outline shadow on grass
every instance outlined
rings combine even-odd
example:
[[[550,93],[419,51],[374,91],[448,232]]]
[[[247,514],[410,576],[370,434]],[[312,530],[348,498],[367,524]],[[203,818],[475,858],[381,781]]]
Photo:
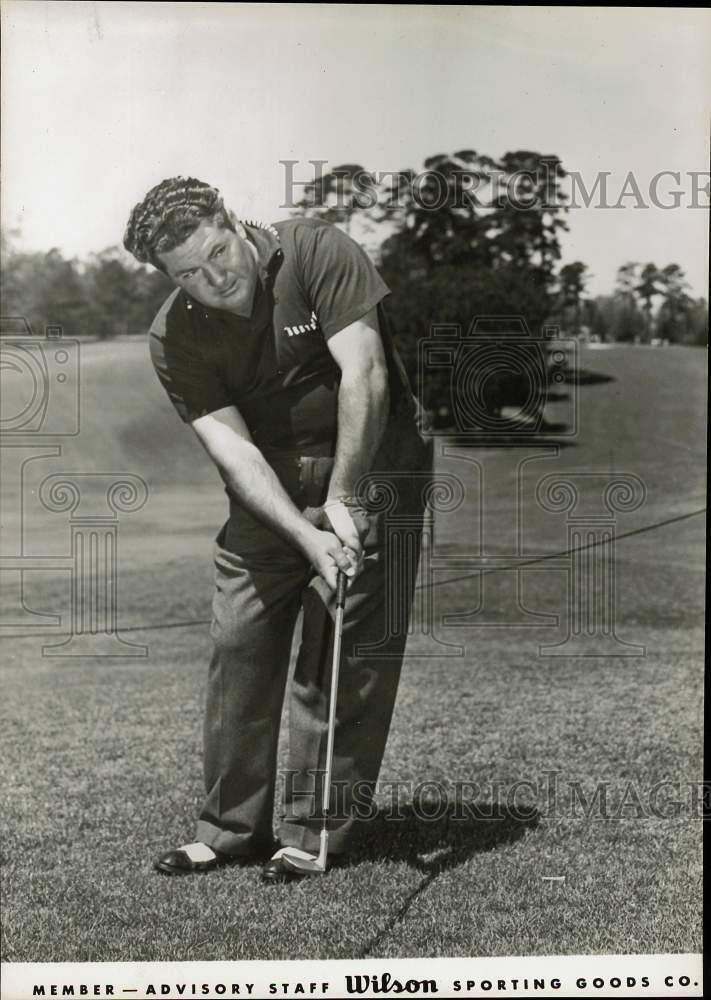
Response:
[[[437,435],[444,438],[448,446],[479,448],[504,448],[513,446],[520,447],[523,441],[524,446],[532,447],[543,444],[549,446],[554,445],[562,449],[576,446],[576,442],[571,438],[550,437],[568,430],[568,425],[563,423],[549,423],[545,421],[541,421],[535,434],[529,434],[524,438],[520,435],[498,433],[487,436],[481,433],[459,433],[453,429],[451,433]]]
[[[397,811],[399,817],[380,811],[372,821],[363,824],[359,843],[346,863],[345,867],[369,861],[401,861],[420,872],[422,876],[416,886],[371,939],[366,942],[355,957],[365,958],[377,951],[380,945],[404,918],[415,902],[439,875],[462,865],[475,855],[519,840],[527,830],[538,825],[540,814],[535,809],[517,814],[503,807],[484,803],[454,804],[448,807],[444,815],[436,819],[426,819],[426,810],[416,809],[412,804],[399,807]]]
[[[347,867],[368,861],[387,861],[403,862],[431,877],[462,864],[477,853],[488,851],[520,839],[527,829],[536,828],[541,815],[534,808],[516,813],[503,807],[485,803],[450,804],[445,814],[433,819],[426,819],[427,809],[416,809],[412,804],[399,806],[397,810],[379,811],[372,821],[363,822],[357,844],[345,863]]]
[[[615,380],[614,376],[591,371],[584,369],[570,369],[565,372],[564,380],[566,384],[583,385],[590,385],[606,383]]]

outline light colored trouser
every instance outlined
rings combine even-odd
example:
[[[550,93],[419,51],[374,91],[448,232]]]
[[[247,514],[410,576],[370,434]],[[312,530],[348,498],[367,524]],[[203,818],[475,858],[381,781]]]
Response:
[[[333,596],[297,551],[233,502],[229,520],[217,537],[215,548],[216,580],[211,631],[215,646],[209,669],[204,738],[206,797],[197,826],[197,839],[228,854],[249,854],[271,843],[279,728],[294,630],[299,610],[303,607],[302,639],[290,693],[288,757],[284,777],[283,818],[277,835],[283,844],[318,851],[322,772],[324,768],[333,631]],[[371,516],[363,571],[349,589],[345,607],[332,788],[337,812],[330,820],[329,851],[344,852],[360,811],[368,803],[380,769],[397,690],[421,543],[423,478],[431,461],[429,449],[421,449],[420,478],[409,485],[398,476],[399,510],[408,513],[406,539],[393,543],[383,514]],[[291,457],[272,465],[299,508],[322,503],[333,459]],[[379,645],[375,653],[361,647]]]

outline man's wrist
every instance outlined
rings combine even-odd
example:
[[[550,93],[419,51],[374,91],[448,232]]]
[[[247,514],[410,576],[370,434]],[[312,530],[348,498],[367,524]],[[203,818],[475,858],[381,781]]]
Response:
[[[304,516],[300,516],[299,521],[300,522],[292,533],[292,539],[295,545],[303,554],[308,556],[311,544],[319,533],[319,529]]]

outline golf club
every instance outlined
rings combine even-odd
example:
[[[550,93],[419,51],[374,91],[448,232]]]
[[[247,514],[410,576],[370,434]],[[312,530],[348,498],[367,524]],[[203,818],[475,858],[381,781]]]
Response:
[[[285,864],[297,872],[305,874],[318,874],[325,873],[327,865],[328,843],[328,823],[330,808],[330,794],[335,736],[336,711],[339,676],[340,658],[347,579],[346,574],[339,570],[337,579],[335,620],[329,706],[327,743],[322,816],[322,825],[320,836],[319,852],[317,856],[297,848],[287,846],[281,849],[274,855],[274,859],[281,858]]]

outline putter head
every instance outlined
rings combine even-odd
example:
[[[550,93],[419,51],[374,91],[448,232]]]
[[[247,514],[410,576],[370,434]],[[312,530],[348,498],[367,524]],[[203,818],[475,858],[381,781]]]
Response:
[[[274,854],[272,860],[281,859],[284,865],[291,868],[295,871],[306,874],[323,874],[326,870],[326,866],[325,859],[294,847],[287,846],[280,849]]]

